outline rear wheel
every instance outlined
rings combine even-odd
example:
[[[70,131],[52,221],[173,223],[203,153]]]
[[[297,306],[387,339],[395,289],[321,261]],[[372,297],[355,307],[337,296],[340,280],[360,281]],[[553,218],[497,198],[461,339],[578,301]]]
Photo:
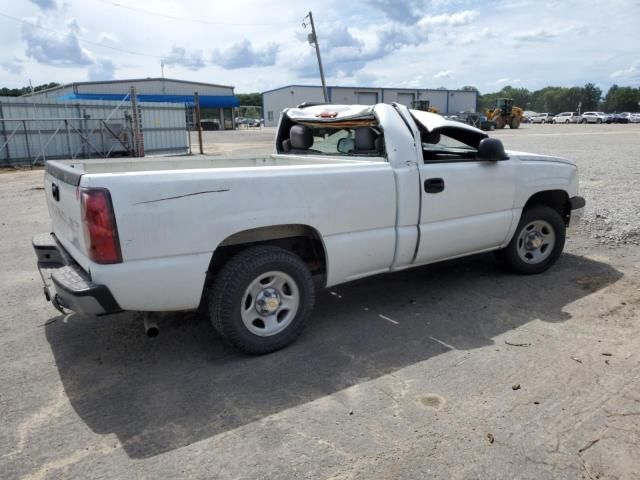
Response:
[[[243,251],[230,259],[219,272],[209,294],[209,309],[213,326],[224,338],[241,351],[251,354],[262,354],[272,352],[284,347],[293,341],[301,332],[313,309],[315,295],[311,274],[303,261],[296,255],[279,247],[267,246],[256,246]]]
[[[519,128],[520,124],[520,120],[519,118],[514,116],[514,118],[513,116],[510,123],[510,127],[511,129],[515,129]]]
[[[504,118],[500,116],[499,116],[495,118],[495,126],[497,129],[501,129],[505,128],[506,122]]]
[[[601,124],[602,122],[603,121],[599,118],[598,120],[597,118],[597,124]]]
[[[556,262],[563,250],[565,241],[565,224],[557,211],[547,206],[535,206],[524,211],[515,233],[507,247],[495,253],[500,263],[516,272],[524,274],[537,274],[545,271]]]
[[[587,123],[587,119],[582,119],[580,123],[585,124]]]

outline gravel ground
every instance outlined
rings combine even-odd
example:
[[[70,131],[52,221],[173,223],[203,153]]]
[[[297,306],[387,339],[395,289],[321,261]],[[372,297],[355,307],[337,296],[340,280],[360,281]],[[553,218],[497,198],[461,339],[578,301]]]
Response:
[[[494,136],[501,137],[508,148],[545,154],[556,155],[560,152],[569,158],[576,160],[579,166],[581,191],[588,200],[584,219],[579,229],[582,234],[595,238],[599,243],[609,246],[640,245],[640,190],[636,183],[640,176],[640,124],[622,125],[525,125],[523,130],[506,130],[498,133]],[[567,144],[571,145],[571,150],[566,149]]]
[[[563,155],[578,161],[587,208],[585,222],[576,227],[558,264],[544,275],[525,277],[506,274],[497,268],[489,254],[350,283],[319,294],[313,320],[299,341],[281,352],[258,358],[239,355],[220,342],[204,318],[193,315],[169,315],[161,320],[159,338],[147,340],[140,323],[130,314],[99,318],[60,315],[45,303],[30,243],[31,234],[48,230],[49,220],[41,188],[42,171],[10,172],[0,175],[1,263],[0,364],[0,478],[63,478],[408,479],[426,478],[559,479],[637,479],[640,468],[640,275],[638,162],[640,126],[536,126],[496,133],[510,149]],[[240,149],[244,153],[269,150],[272,130],[242,132],[207,132],[205,143],[220,153]]]

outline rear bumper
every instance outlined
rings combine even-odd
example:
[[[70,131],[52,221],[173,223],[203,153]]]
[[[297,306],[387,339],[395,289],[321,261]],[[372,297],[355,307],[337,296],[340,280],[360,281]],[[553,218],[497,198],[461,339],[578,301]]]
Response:
[[[43,281],[45,298],[60,310],[67,309],[79,313],[86,314],[101,315],[120,312],[120,307],[107,287],[93,283],[88,273],[83,270],[70,256],[51,233],[46,233],[34,236],[32,242],[38,260],[37,265]]]

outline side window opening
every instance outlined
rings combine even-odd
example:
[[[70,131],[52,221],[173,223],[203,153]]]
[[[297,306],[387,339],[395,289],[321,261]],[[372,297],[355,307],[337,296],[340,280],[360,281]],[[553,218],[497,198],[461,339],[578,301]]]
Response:
[[[474,140],[465,136],[463,132],[458,132],[453,129],[443,129],[440,131],[429,132],[425,130],[421,130],[421,138],[423,157],[424,162],[443,162],[471,160],[475,159],[478,146]]]

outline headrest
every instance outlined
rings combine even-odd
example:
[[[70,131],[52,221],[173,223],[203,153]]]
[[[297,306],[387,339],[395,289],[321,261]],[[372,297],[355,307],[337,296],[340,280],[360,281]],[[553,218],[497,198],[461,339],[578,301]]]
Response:
[[[355,151],[371,151],[376,149],[375,142],[378,135],[374,130],[368,127],[355,128]]]
[[[437,132],[430,132],[424,133],[421,135],[421,139],[423,143],[436,144],[440,143],[441,135],[440,133],[436,131]]]
[[[290,128],[289,137],[291,148],[296,149],[308,149],[313,145],[314,141],[313,134],[310,128],[306,126],[302,125],[295,125]]]
[[[379,135],[375,140],[375,150],[378,152],[382,153],[384,149],[384,139],[382,135]]]

